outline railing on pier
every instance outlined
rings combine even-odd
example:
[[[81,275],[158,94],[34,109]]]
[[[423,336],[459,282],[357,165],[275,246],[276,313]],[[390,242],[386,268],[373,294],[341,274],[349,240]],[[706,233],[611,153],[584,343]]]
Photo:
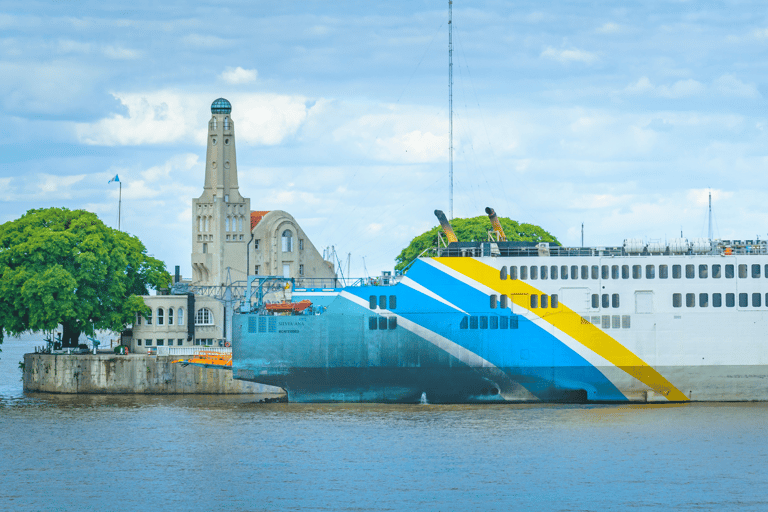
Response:
[[[188,356],[197,355],[202,352],[214,352],[226,354],[232,354],[232,347],[226,347],[197,346],[191,347],[170,347],[160,346],[156,348],[156,356]]]

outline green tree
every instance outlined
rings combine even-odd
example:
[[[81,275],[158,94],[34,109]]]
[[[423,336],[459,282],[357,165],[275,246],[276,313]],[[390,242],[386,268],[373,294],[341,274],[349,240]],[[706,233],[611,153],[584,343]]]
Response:
[[[503,217],[498,217],[508,241],[548,242],[553,244],[560,245],[556,238],[539,226],[525,223],[520,224],[516,221]],[[463,242],[484,241],[488,239],[488,231],[492,230],[491,222],[487,216],[480,216],[471,218],[456,218],[451,221],[451,225],[459,241]],[[437,245],[437,233],[443,229],[437,226],[414,238],[411,242],[396,258],[395,270],[401,270],[406,267],[426,249]]]
[[[146,255],[146,249],[138,238],[105,226],[95,214],[82,210],[71,211],[63,208],[30,210],[20,218],[0,225],[0,343],[3,338],[3,331],[16,335],[26,331],[53,330],[62,325],[64,346],[76,346],[81,333],[92,335],[95,329],[121,330],[134,320],[136,313],[149,312],[140,295],[148,294],[148,286],[156,289],[168,286],[172,280],[162,261]]]

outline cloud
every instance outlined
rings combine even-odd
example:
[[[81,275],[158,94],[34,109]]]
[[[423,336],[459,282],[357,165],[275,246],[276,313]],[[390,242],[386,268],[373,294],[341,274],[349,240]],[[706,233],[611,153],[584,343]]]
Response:
[[[207,48],[211,49],[216,48],[222,48],[231,46],[236,42],[229,39],[225,39],[217,36],[196,34],[190,34],[182,38],[182,43],[187,46],[192,46],[202,48]]]
[[[603,34],[615,34],[625,32],[626,30],[624,26],[612,22],[608,22],[603,25],[595,30],[595,32]]]
[[[138,51],[122,47],[116,46],[107,46],[102,49],[102,53],[107,57],[112,59],[121,60],[130,60],[137,59],[141,57],[141,53]]]
[[[644,76],[639,79],[636,83],[628,85],[624,90],[625,93],[635,95],[648,94],[665,98],[676,99],[700,95],[705,92],[705,87],[702,83],[692,79],[680,80],[670,85],[666,85],[654,86],[648,78]]]
[[[73,185],[82,181],[86,176],[85,174],[64,176],[59,176],[43,173],[37,176],[38,189],[42,195],[55,196],[61,199],[70,199],[73,195],[71,189]]]
[[[229,84],[237,85],[255,82],[257,77],[257,69],[245,69],[241,67],[235,68],[227,68],[219,77]]]
[[[582,62],[589,64],[597,60],[597,56],[593,53],[576,49],[566,49],[558,50],[548,46],[541,54],[540,56],[558,61],[562,63],[575,62]]]
[[[724,96],[733,96],[753,99],[760,98],[761,95],[754,84],[747,84],[741,81],[732,75],[723,75],[715,80],[713,83],[713,87]]]

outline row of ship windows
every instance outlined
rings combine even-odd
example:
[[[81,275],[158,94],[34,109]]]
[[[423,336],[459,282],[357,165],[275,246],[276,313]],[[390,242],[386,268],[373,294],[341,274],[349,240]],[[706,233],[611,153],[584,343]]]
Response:
[[[582,324],[592,324],[603,329],[629,329],[631,326],[630,315],[605,315],[601,316],[582,317]]]
[[[388,317],[381,317],[373,316],[369,318],[369,330],[391,330],[396,329],[397,325],[397,317],[392,316],[387,318]]]
[[[643,269],[643,265],[601,265],[589,265],[535,266],[503,266],[500,270],[500,276],[501,280],[512,279],[531,280],[562,279],[581,280],[592,279],[627,279],[656,278],[656,265],[648,264]],[[754,264],[750,265],[718,264],[686,264],[684,271],[685,277],[689,279],[697,278],[719,278],[724,277],[728,279],[736,277],[743,278],[760,278],[762,274],[768,279],[768,265]],[[683,275],[683,265],[677,264],[671,266],[671,278],[680,279]],[[666,279],[670,277],[669,265],[658,265],[658,279]]]
[[[393,310],[397,308],[396,301],[396,295],[389,295],[389,308],[387,308],[387,296],[385,295],[376,296],[372,294],[369,298],[369,308],[373,310],[377,308],[385,310],[386,309]]]
[[[708,307],[710,303],[708,293],[685,293],[685,307],[697,307],[697,294],[698,296],[698,307]],[[738,293],[738,303],[739,307],[749,307],[751,294],[751,307],[761,307],[763,302],[761,293]],[[723,307],[723,298],[721,293],[713,293],[711,303],[712,307]],[[734,293],[725,293],[725,307],[735,307],[736,297]],[[683,294],[679,293],[673,293],[673,307],[680,308],[683,306]],[[765,305],[768,306],[768,292],[765,295]]]
[[[462,318],[460,325],[460,329],[518,329],[518,318],[516,315],[512,316],[499,316],[493,315],[489,316],[481,315],[470,315],[472,316]]]

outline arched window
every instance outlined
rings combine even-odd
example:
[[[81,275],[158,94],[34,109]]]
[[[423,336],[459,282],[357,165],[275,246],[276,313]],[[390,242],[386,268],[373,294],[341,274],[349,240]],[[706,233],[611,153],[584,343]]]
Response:
[[[243,216],[239,217],[239,231],[242,232],[243,230]]]
[[[195,321],[195,325],[214,325],[214,319],[213,314],[211,310],[207,308],[201,308],[197,310]]]
[[[285,230],[282,234],[282,252],[292,252],[292,234],[290,230]]]
[[[205,220],[205,232],[207,232],[209,231],[210,223],[210,217],[206,217]]]
[[[158,308],[157,313],[157,325],[163,325],[164,323],[164,312],[163,308]]]
[[[213,117],[211,121],[211,126],[212,130],[216,130],[217,128],[217,121],[216,117]]]
[[[230,128],[230,120],[228,116],[224,118],[224,130],[229,130]]]
[[[228,232],[230,231],[230,217],[227,217],[225,221],[225,231]]]
[[[174,324],[174,312],[173,308],[169,308],[168,311],[168,325],[171,326]]]
[[[142,314],[141,316],[138,312],[136,315],[136,325],[142,325]]]
[[[147,316],[145,316],[146,324],[147,325],[152,325],[152,323],[153,313],[151,309],[150,310]]]
[[[203,224],[202,217],[198,216],[197,218],[198,224],[198,231],[201,232],[203,231]]]
[[[184,309],[182,308],[178,308],[178,325],[184,325]]]

